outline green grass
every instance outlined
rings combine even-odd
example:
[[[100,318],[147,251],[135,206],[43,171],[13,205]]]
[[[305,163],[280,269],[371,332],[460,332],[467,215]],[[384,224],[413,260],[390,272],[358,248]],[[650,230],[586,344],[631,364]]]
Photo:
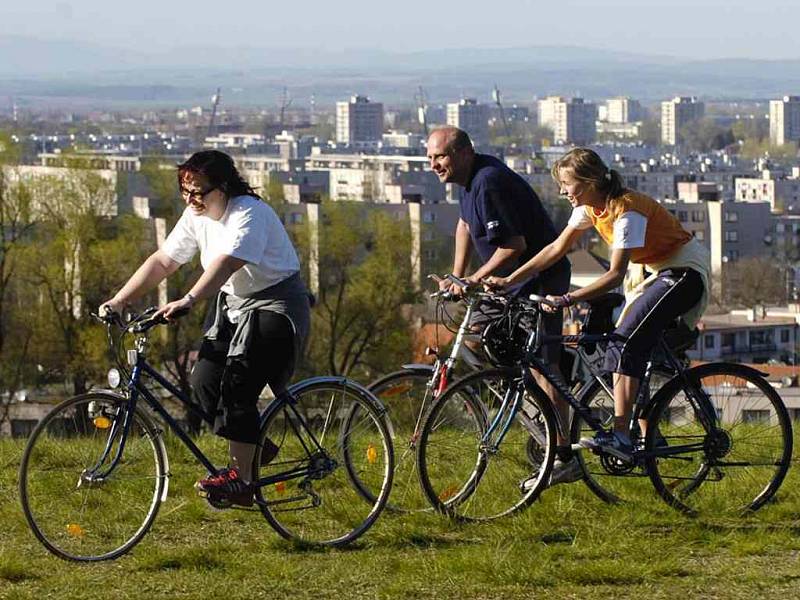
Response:
[[[172,442],[168,443],[172,474],[170,494],[150,532],[131,553],[113,562],[83,566],[51,557],[27,529],[17,495],[17,471],[23,443],[0,439],[0,598],[247,598],[263,597],[322,598],[585,598],[591,596],[621,598],[723,598],[794,597],[800,584],[800,473],[795,464],[775,502],[747,518],[689,519],[669,508],[649,490],[637,494],[634,501],[622,506],[603,505],[581,483],[551,489],[522,515],[487,524],[459,525],[432,514],[383,514],[374,528],[347,550],[319,550],[297,547],[279,538],[258,513],[239,511],[214,512],[193,492],[192,483],[203,473],[186,451]],[[214,448],[220,460],[223,446],[208,436],[201,445]]]

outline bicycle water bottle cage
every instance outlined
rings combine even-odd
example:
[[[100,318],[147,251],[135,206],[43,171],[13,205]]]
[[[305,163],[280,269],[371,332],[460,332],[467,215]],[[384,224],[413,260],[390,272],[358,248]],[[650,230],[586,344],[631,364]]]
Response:
[[[624,303],[624,298],[621,294],[615,293],[607,293],[588,301],[589,307],[588,311],[582,325],[582,333],[595,335],[609,333],[614,330],[613,310]],[[586,344],[584,347],[586,352],[590,354],[594,352],[596,344]]]

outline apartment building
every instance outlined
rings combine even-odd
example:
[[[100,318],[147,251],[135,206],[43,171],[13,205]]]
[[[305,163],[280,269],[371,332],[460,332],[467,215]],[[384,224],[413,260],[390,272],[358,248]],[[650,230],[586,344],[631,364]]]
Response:
[[[557,144],[567,144],[586,145],[592,143],[596,136],[596,106],[577,97],[569,98],[558,96],[550,96],[538,102],[539,126],[550,128],[553,132],[553,142]]]
[[[359,147],[359,146],[368,147],[373,146],[380,142],[384,128],[384,108],[382,103],[373,102],[366,96],[355,95],[351,97],[349,101],[341,101],[336,103],[336,139],[337,143]]]
[[[770,142],[775,145],[783,145],[789,142],[796,142],[800,141],[800,96],[784,96],[781,100],[770,100]]]
[[[489,143],[489,119],[491,115],[491,111],[489,105],[480,103],[474,98],[462,98],[457,103],[447,103],[447,125],[454,126],[467,132],[475,145],[483,145]]]
[[[683,97],[679,96],[661,103],[661,111],[662,143],[674,146],[680,142],[679,136],[681,128],[688,123],[694,120],[701,119],[704,115],[704,103],[699,101],[696,97]]]

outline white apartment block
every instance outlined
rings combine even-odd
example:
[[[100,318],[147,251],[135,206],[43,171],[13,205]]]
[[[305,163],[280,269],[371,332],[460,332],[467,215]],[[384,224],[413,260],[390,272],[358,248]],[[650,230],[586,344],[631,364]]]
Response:
[[[487,144],[489,140],[489,128],[488,124],[491,112],[489,105],[479,103],[475,98],[462,98],[458,103],[447,103],[447,125],[456,127],[468,133],[474,144],[477,145]]]
[[[735,198],[737,202],[766,202],[770,204],[772,211],[776,213],[785,212],[795,213],[800,212],[800,178],[795,176],[787,177],[773,174],[768,170],[764,170],[760,178],[737,178],[735,185]]]
[[[606,100],[605,122],[617,124],[627,124],[641,121],[643,117],[643,113],[641,105],[639,101],[626,97],[617,97]]]
[[[551,96],[538,102],[539,126],[551,128],[554,135],[553,142],[557,144],[571,144],[584,145],[592,143],[596,136],[596,106],[592,103],[587,103],[581,98],[566,98],[558,96]]]
[[[662,143],[675,146],[679,141],[680,129],[686,124],[694,120],[702,118],[704,114],[704,103],[697,100],[697,97],[676,97],[671,100],[662,102],[661,109]]]
[[[381,140],[384,127],[384,111],[382,103],[371,102],[366,96],[355,95],[348,101],[341,101],[336,103],[336,142],[354,146],[375,144]]]
[[[770,100],[770,142],[775,145],[783,145],[790,141],[800,142],[800,96],[786,96],[779,100]]]

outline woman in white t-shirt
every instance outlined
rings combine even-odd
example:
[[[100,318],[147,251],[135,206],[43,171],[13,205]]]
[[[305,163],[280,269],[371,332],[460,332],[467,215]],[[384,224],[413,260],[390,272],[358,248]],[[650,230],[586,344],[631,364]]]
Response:
[[[292,375],[297,357],[309,329],[309,296],[299,273],[299,260],[285,229],[272,208],[265,204],[238,172],[231,157],[218,150],[197,152],[177,168],[180,190],[187,207],[162,246],[145,261],[116,295],[100,308],[116,312],[151,289],[199,252],[203,273],[185,296],[168,303],[157,311],[169,321],[190,309],[199,300],[209,298],[213,301],[208,325],[191,378],[194,400],[203,407],[215,432],[229,440],[231,466],[200,481],[199,488],[237,504],[253,505],[252,466],[259,423],[257,399],[267,383],[276,395],[283,389]],[[262,460],[277,450],[273,447],[262,451]]]

